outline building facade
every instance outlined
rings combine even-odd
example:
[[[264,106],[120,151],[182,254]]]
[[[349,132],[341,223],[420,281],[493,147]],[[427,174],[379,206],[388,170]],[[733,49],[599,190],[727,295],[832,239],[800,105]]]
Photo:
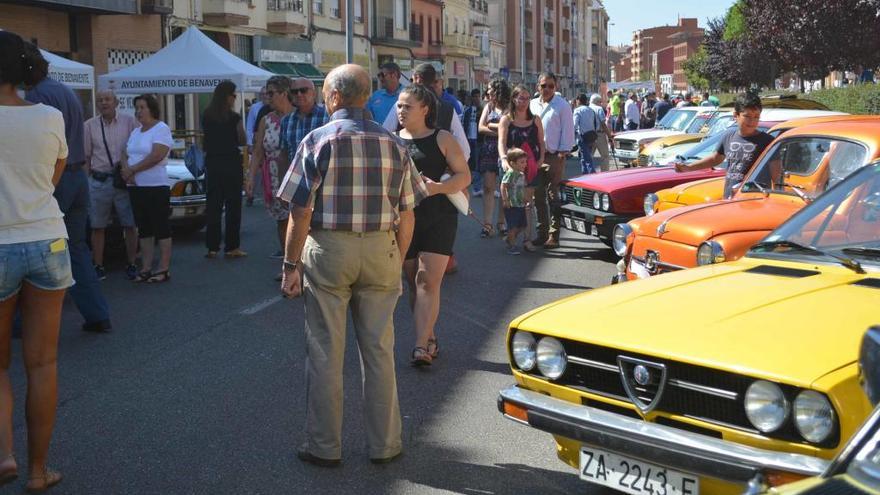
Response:
[[[651,64],[651,53],[673,45],[677,43],[677,38],[672,37],[680,32],[689,37],[696,35],[702,37],[703,31],[698,25],[697,18],[680,18],[676,26],[661,26],[638,30],[633,33],[632,58],[632,73],[631,77],[633,81],[656,80],[658,76]]]

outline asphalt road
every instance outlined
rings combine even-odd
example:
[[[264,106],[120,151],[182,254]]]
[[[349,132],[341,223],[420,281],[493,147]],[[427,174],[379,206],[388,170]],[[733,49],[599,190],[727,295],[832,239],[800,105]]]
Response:
[[[103,287],[112,307],[113,332],[102,336],[80,332],[81,319],[72,303],[65,304],[60,346],[58,415],[50,461],[66,475],[53,494],[182,494],[391,493],[538,494],[597,493],[577,478],[576,471],[558,462],[551,437],[501,418],[496,408],[497,391],[512,382],[503,344],[507,323],[516,315],[562,297],[607,284],[614,270],[615,256],[598,241],[564,234],[561,249],[514,257],[505,254],[501,239],[479,239],[479,225],[461,217],[456,249],[461,271],[445,279],[437,331],[443,353],[431,368],[418,371],[407,364],[413,342],[411,313],[402,301],[395,314],[399,396],[404,420],[404,456],[389,466],[374,466],[368,462],[362,423],[359,361],[352,337],[346,353],[343,467],[332,471],[304,465],[295,458],[295,449],[303,439],[304,411],[303,367],[304,351],[302,300],[281,300],[273,278],[280,264],[268,257],[276,249],[274,226],[260,204],[244,210],[242,245],[251,255],[241,260],[204,259],[203,232],[175,239],[171,283],[151,286],[132,284],[123,278],[120,262],[109,263],[110,273]],[[18,344],[13,357],[16,450],[25,473],[24,378]],[[0,493],[21,493],[24,481],[0,489]]]

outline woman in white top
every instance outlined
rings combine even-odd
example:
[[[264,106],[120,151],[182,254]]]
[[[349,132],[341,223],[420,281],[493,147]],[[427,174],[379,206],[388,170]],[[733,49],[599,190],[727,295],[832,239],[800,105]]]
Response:
[[[13,454],[13,400],[9,374],[12,323],[16,310],[20,310],[23,326],[22,340],[24,364],[27,370],[27,397],[28,475],[27,492],[42,491],[61,482],[61,474],[49,469],[46,463],[57,403],[57,375],[56,362],[62,303],[66,289],[73,285],[66,230],[62,213],[53,195],[54,188],[63,173],[68,152],[62,114],[50,106],[27,103],[18,96],[15,88],[21,84],[34,85],[34,61],[25,54],[23,39],[4,30],[0,35],[0,197],[2,201],[0,208],[0,487],[18,477],[18,466]]]
[[[142,262],[141,271],[133,281],[138,282],[158,283],[170,280],[169,269],[172,249],[171,232],[169,223],[170,191],[166,169],[167,158],[173,143],[170,127],[160,120],[158,99],[152,95],[142,95],[135,98],[136,118],[142,126],[132,131],[127,144],[122,175],[129,185],[132,207],[139,233]],[[160,254],[157,270],[153,271],[154,242],[158,242]]]

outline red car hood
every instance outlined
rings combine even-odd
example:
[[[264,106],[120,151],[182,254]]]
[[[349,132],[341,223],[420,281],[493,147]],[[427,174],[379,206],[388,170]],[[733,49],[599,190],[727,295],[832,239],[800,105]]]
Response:
[[[672,167],[640,167],[579,176],[566,182],[570,185],[608,193],[631,187],[653,185],[658,186],[645,192],[652,192],[679,184],[714,177],[722,176],[726,173],[722,170],[708,169],[694,172],[676,173]]]

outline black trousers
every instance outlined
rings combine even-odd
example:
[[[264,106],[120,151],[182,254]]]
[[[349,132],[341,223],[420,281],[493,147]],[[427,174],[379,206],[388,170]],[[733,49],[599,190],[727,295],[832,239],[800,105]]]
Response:
[[[206,246],[209,251],[219,251],[221,238],[221,218],[225,210],[225,222],[224,251],[228,252],[240,248],[240,235],[242,200],[243,171],[241,154],[231,155],[206,155],[206,175],[207,201],[206,215],[207,219],[206,234]]]

